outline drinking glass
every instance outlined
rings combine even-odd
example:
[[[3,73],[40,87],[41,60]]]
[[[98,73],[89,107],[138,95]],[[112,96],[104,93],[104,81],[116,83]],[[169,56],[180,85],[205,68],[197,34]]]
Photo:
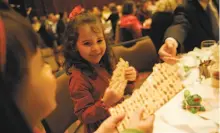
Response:
[[[205,40],[201,42],[201,49],[205,49],[209,48],[217,43],[216,42],[215,40]]]

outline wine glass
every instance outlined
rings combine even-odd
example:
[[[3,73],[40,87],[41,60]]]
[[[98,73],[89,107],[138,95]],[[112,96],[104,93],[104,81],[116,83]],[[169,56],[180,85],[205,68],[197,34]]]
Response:
[[[201,42],[201,49],[208,49],[212,46],[216,44],[216,41],[214,40],[205,40]]]

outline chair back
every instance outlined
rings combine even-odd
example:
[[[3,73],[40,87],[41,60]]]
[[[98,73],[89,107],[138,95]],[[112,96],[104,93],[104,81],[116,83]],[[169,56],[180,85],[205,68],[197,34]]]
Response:
[[[123,42],[129,41],[134,39],[132,32],[128,29],[126,28],[121,28],[120,26],[120,22],[118,22],[116,26],[115,41],[116,44]],[[127,47],[128,47],[128,45],[124,46]]]
[[[137,42],[131,47],[127,48],[122,45],[113,45],[112,48],[114,55],[115,53],[116,58],[120,58],[121,57],[125,60],[129,62],[129,64],[133,66],[140,72],[152,71],[154,64],[158,62],[158,59],[156,50],[152,41],[149,37],[144,37],[146,38]]]
[[[119,29],[120,35],[120,41],[123,42],[129,41],[134,39],[132,34],[130,30],[126,28],[121,28]]]

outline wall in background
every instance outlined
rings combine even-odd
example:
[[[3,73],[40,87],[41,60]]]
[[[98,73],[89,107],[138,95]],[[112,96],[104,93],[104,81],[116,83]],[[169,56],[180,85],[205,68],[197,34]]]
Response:
[[[39,16],[46,15],[50,13],[57,13],[66,11],[69,12],[73,9],[74,6],[78,5],[82,5],[87,9],[92,9],[92,7],[96,6],[100,8],[101,10],[104,5],[108,5],[109,3],[114,2],[117,4],[122,4],[124,0],[9,0],[10,3],[13,3],[18,5],[22,5],[23,10],[24,12],[25,8],[32,7],[33,10],[31,16]],[[140,1],[144,1],[142,0],[133,0],[137,2]]]

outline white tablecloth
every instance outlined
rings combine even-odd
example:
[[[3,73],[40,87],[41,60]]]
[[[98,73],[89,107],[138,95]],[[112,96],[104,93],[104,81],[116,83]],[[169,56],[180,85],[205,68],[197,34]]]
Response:
[[[201,81],[199,79],[199,69],[197,68],[193,68],[187,78],[183,80],[183,84],[187,87],[179,93],[167,103],[156,112],[155,115],[156,117],[154,125],[154,133],[215,133],[220,132],[219,126],[220,122],[220,115],[219,92],[219,88],[215,88],[211,87],[211,80],[209,79],[205,79]],[[199,112],[195,114],[193,114],[188,111],[183,109],[181,104],[184,98],[184,92],[186,89],[190,91],[192,95],[193,94],[199,94],[203,99],[203,100],[202,104],[205,106],[206,110],[205,112]]]

